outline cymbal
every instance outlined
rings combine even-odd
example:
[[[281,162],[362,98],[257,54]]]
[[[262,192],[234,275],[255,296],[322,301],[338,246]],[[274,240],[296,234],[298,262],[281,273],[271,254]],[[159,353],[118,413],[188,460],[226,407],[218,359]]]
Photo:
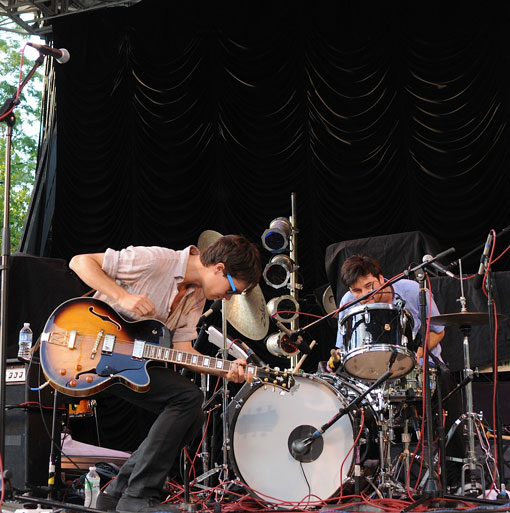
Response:
[[[197,244],[198,250],[202,251],[222,237],[222,234],[213,230],[206,230],[200,234]]]
[[[225,302],[226,308],[226,318],[235,329],[243,335],[253,340],[261,340],[267,335],[270,322],[265,299],[259,284],[250,291],[246,294],[238,295],[233,295],[231,299]]]
[[[322,301],[324,309],[327,313],[331,313],[337,309],[337,307],[334,296],[333,294],[331,285],[328,285],[323,294]]]
[[[225,302],[226,308],[226,317],[229,323],[240,333],[244,336],[254,340],[261,340],[267,335],[269,328],[269,315],[267,310],[265,298],[259,285],[256,285],[249,293],[240,295],[233,295],[230,300]],[[206,230],[200,234],[197,244],[198,249],[202,251],[222,237],[222,234],[213,230]]]
[[[459,312],[455,313],[443,314],[431,317],[430,323],[435,325],[448,326],[467,326],[487,324],[489,323],[489,316],[487,312]],[[503,321],[509,317],[502,314],[497,314],[498,321]]]

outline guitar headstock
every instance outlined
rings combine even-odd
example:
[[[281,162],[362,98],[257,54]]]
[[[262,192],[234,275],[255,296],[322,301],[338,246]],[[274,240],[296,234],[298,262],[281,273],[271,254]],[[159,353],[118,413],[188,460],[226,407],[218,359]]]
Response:
[[[272,386],[287,391],[294,386],[295,382],[294,375],[288,370],[282,371],[278,369],[272,369],[268,366],[266,367],[257,367],[257,371],[253,381],[255,383],[260,383],[264,385]]]

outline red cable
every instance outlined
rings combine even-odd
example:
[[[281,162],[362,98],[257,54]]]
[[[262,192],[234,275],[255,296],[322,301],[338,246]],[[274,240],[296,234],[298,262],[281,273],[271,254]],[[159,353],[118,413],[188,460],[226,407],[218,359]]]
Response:
[[[358,442],[360,438],[364,425],[365,417],[364,408],[360,408],[361,414],[361,421],[360,428],[358,432],[357,436],[348,452],[344,458],[341,464],[340,471],[340,500],[342,500],[343,492],[343,478],[342,480],[343,467],[347,458],[354,448]]]

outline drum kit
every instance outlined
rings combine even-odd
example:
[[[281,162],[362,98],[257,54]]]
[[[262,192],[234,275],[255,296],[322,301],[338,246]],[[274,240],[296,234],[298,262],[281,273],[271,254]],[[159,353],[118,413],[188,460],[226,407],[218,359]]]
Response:
[[[228,451],[228,465],[250,494],[265,502],[282,506],[299,504],[301,508],[315,507],[321,501],[334,501],[351,494],[374,493],[380,497],[407,497],[413,460],[424,467],[423,474],[427,475],[427,464],[419,449],[424,389],[423,367],[417,363],[412,344],[412,316],[400,306],[377,302],[351,308],[339,322],[344,338],[341,372],[327,373],[324,366],[315,374],[299,372],[294,374],[294,386],[283,392],[263,383],[243,385],[225,407],[229,434],[224,442]],[[261,334],[251,329],[263,306],[256,290],[251,300],[238,295],[237,301],[248,301],[245,305],[233,308],[229,312],[243,311],[235,320],[237,330],[254,339]],[[483,471],[474,454],[474,424],[481,421],[473,411],[471,390],[467,389],[467,413],[455,423],[447,438],[447,444],[460,423],[467,422],[468,446],[466,465],[469,470],[480,469],[483,483]],[[487,323],[487,313],[460,313],[439,315],[430,319],[434,324],[459,327],[464,330],[470,325]],[[328,424],[305,453],[295,453],[293,446]],[[439,369],[431,367],[429,371],[429,389],[433,395],[439,385]],[[391,377],[381,385],[372,387],[393,362]],[[469,346],[465,350],[465,375],[473,374],[469,364]],[[412,485],[417,491],[426,484],[423,476]],[[331,418],[339,411],[345,413],[329,425]],[[357,403],[355,408],[347,408],[353,401]]]
[[[236,394],[223,405],[224,437],[224,462],[221,468],[227,475],[231,468],[237,479],[251,495],[272,506],[309,508],[329,502],[336,502],[351,494],[372,493],[382,498],[404,497],[426,488],[431,459],[424,457],[429,448],[421,447],[425,414],[425,384],[433,395],[439,386],[440,370],[417,362],[413,337],[413,316],[398,302],[394,304],[383,303],[361,304],[350,308],[338,322],[345,343],[341,350],[341,368],[331,374],[321,363],[317,373],[304,373],[296,369],[287,371],[294,374],[294,383],[290,390],[279,390],[266,383],[244,384]],[[245,296],[236,296],[224,304],[224,316],[243,336],[259,341],[267,334],[269,326],[268,312],[263,294],[258,286]],[[465,383],[468,411],[453,426],[445,440],[448,444],[458,426],[466,421],[468,440],[467,458],[462,459],[462,492],[466,470],[479,470],[484,483],[483,469],[476,458],[474,448],[474,424],[481,421],[474,412],[469,378]],[[439,315],[431,319],[432,324],[459,327],[466,335],[464,339],[464,377],[472,377],[469,359],[469,343],[467,333],[471,325],[488,323],[488,313],[467,312],[464,308],[461,313]],[[211,470],[204,466],[204,473],[196,482],[209,478],[219,467]],[[199,248],[209,241],[199,239]],[[421,469],[414,475],[413,464]],[[433,449],[435,454],[434,467],[437,463],[437,450]],[[411,474],[416,482],[409,483]],[[211,232],[213,241],[218,234]]]

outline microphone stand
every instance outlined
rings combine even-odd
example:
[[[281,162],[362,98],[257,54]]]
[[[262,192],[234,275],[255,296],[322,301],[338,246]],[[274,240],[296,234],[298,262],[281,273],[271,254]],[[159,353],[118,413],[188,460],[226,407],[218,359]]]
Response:
[[[424,377],[423,392],[425,404],[426,435],[427,449],[428,476],[423,491],[423,497],[417,502],[421,502],[430,498],[434,498],[440,496],[440,489],[437,476],[434,470],[434,460],[432,448],[433,444],[433,422],[431,401],[429,368],[428,341],[426,337],[427,327],[427,303],[425,282],[426,272],[422,267],[417,274],[417,278],[420,286],[419,299],[421,323],[420,330],[423,353],[423,371]],[[417,504],[414,502],[413,507]]]
[[[445,267],[448,271],[459,265],[458,262],[460,261],[464,261],[468,258],[474,254],[479,254],[483,250],[485,246],[485,242],[480,245],[476,247],[463,256],[451,262]],[[496,239],[510,230],[510,225],[501,230],[496,235]]]
[[[499,490],[498,499],[508,498],[506,491],[504,479],[505,475],[502,444],[502,421],[500,413],[499,394],[499,381],[497,378],[497,362],[493,362],[493,379],[496,383],[495,396],[495,418],[496,424],[494,427],[494,431],[496,450],[498,460]],[[490,340],[497,344],[499,343],[495,339],[495,313],[493,293],[493,278],[491,269],[487,267],[488,263],[486,258],[485,265],[487,269],[486,285],[488,305],[489,326]],[[494,350],[493,352],[493,361],[494,359]]]
[[[34,74],[36,70],[44,61],[44,56],[40,55],[18,89],[16,94],[5,102],[0,109],[0,122],[5,122],[7,126],[6,137],[4,190],[4,205],[2,239],[2,252],[0,269],[1,275],[0,320],[0,454],[3,459],[5,453],[5,407],[6,399],[5,390],[7,327],[8,274],[11,238],[10,233],[10,194],[12,131],[16,121],[13,111],[20,102],[20,93]]]

